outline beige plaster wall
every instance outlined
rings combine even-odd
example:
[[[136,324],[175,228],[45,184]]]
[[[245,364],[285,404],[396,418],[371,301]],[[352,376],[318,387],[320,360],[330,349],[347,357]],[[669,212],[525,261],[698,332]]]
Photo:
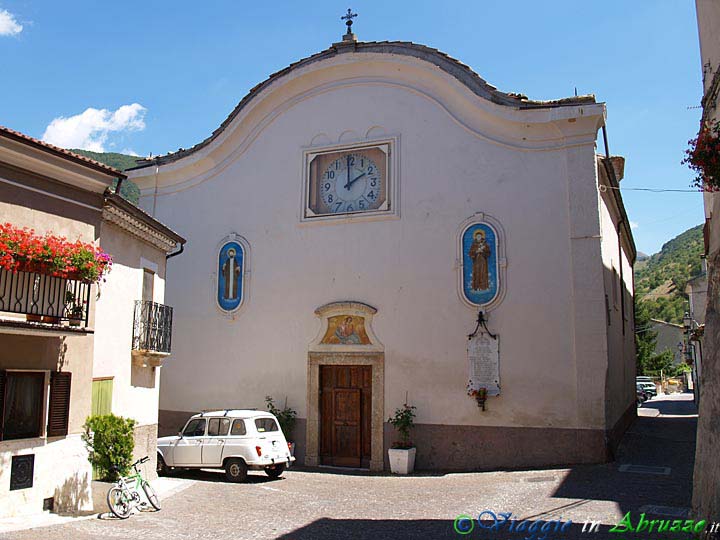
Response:
[[[96,301],[95,349],[93,377],[113,377],[113,389],[112,410],[115,414],[135,419],[140,426],[157,424],[160,368],[134,366],[131,359],[134,312],[135,301],[142,298],[143,267],[156,271],[154,283],[154,301],[164,304],[165,254],[160,250],[108,222],[103,222],[100,239],[100,246],[113,257],[113,269],[102,286],[100,298]]]
[[[191,158],[161,168],[157,178],[159,197],[153,199],[155,170],[141,172],[134,178],[144,190],[143,205],[188,237],[187,247],[168,284],[167,301],[175,307],[174,355],[163,375],[161,409],[183,411],[217,407],[262,407],[266,393],[285,400],[304,417],[308,343],[318,334],[320,322],[313,311],[331,301],[356,300],[378,308],[373,327],[385,350],[385,411],[392,411],[406,399],[418,407],[418,423],[435,424],[604,429],[607,357],[598,201],[595,173],[595,136],[603,111],[602,104],[579,110],[521,112],[484,102],[456,82],[415,61],[363,58],[338,60],[338,65],[303,72],[256,105],[215,143]],[[301,225],[302,149],[315,144],[370,138],[384,134],[399,136],[400,220]],[[481,413],[467,394],[467,334],[473,330],[477,312],[460,301],[457,288],[458,226],[478,211],[497,218],[506,232],[507,295],[489,317],[489,328],[500,335],[501,396],[489,399],[489,412]],[[232,318],[223,317],[213,301],[217,242],[233,231],[250,242],[248,295],[240,312]]]
[[[72,373],[69,426],[68,437],[45,437],[46,421],[41,438],[0,441],[0,518],[27,515],[41,512],[44,498],[54,497],[57,510],[78,511],[91,509],[90,483],[91,469],[85,448],[80,438],[83,423],[90,413],[93,342],[92,336],[43,337],[24,335],[0,334],[0,369],[44,370],[48,373],[59,369]],[[9,491],[12,455],[35,453],[34,488],[13,491]]]

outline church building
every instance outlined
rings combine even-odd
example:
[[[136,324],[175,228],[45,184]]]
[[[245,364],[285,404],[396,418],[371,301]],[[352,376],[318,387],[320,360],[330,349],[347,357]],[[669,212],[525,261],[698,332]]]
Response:
[[[251,90],[210,137],[191,148],[146,160],[127,174],[141,189],[141,205],[149,214],[188,237],[184,253],[166,286],[167,301],[175,307],[173,354],[163,368],[159,418],[161,434],[176,433],[191,414],[205,409],[262,408],[267,395],[299,412],[293,433],[298,463],[386,470],[388,449],[398,437],[388,420],[404,402],[416,407],[416,424],[411,434],[419,469],[470,470],[603,462],[636,413],[632,268],[637,254],[619,190],[625,160],[607,154],[606,107],[590,94],[542,102],[496,89],[461,62],[433,48],[409,42],[359,42],[349,30],[341,41],[274,74]]]

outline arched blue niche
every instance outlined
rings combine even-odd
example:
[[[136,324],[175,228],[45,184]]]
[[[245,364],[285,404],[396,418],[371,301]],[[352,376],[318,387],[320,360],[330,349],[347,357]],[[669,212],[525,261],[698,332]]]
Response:
[[[225,238],[219,245],[215,265],[216,285],[214,293],[217,306],[224,313],[233,313],[239,310],[247,297],[247,283],[246,277],[248,273],[249,253],[247,242],[237,235],[233,234]]]

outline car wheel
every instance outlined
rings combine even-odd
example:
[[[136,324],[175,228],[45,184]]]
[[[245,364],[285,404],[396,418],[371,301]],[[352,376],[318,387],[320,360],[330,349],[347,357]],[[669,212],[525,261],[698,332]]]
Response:
[[[277,478],[281,476],[286,468],[286,464],[278,464],[273,466],[265,467],[265,473],[271,478]]]
[[[170,476],[170,469],[166,464],[162,456],[158,452],[157,458],[156,471],[158,476]]]
[[[226,477],[229,481],[238,483],[246,481],[247,476],[247,466],[242,459],[229,459],[225,465],[225,471]]]

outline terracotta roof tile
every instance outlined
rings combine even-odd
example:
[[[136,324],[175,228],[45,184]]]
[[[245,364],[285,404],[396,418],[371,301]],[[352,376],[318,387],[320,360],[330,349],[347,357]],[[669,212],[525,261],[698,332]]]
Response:
[[[110,175],[121,178],[127,178],[126,175],[114,168],[92,159],[34,138],[6,127],[0,125],[0,136],[2,136],[31,145],[59,156],[79,163],[90,167]]]

